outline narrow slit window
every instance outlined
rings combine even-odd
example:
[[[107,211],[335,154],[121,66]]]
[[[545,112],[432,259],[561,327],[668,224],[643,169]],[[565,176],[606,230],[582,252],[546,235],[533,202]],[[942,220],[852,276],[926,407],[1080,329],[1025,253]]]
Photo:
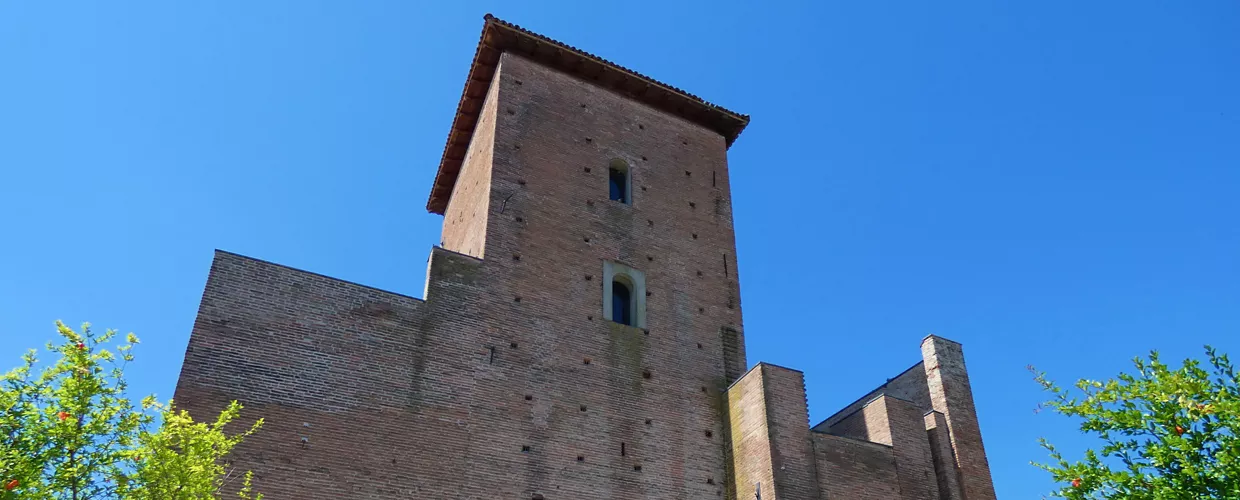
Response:
[[[628,165],[622,160],[617,159],[611,161],[609,168],[609,196],[611,200],[627,204],[631,204],[630,175]]]
[[[633,324],[632,290],[620,280],[615,280],[612,284],[612,317],[614,322],[632,326]]]

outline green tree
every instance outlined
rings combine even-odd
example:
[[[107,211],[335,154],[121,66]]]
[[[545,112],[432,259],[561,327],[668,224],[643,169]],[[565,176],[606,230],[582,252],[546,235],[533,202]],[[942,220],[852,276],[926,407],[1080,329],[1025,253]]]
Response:
[[[241,498],[262,498],[251,493],[249,472],[236,477],[222,460],[244,438],[261,427],[261,419],[240,433],[227,434],[224,427],[237,418],[242,407],[233,401],[212,424],[194,422],[187,413],[148,397],[135,404],[127,395],[123,370],[134,358],[132,352],[139,340],[131,333],[111,351],[104,346],[118,337],[113,329],[96,336],[86,324],[79,333],[59,322],[55,323],[61,340],[47,345],[47,351],[59,359],[36,372],[37,352],[32,350],[23,355],[23,364],[0,377],[0,499],[152,499],[166,500],[218,498],[231,481],[241,481],[230,487],[239,489]]]
[[[1043,439],[1040,444],[1049,451],[1051,462],[1033,464],[1049,472],[1061,486],[1051,495],[1072,499],[1139,499],[1162,500],[1240,499],[1240,379],[1227,357],[1206,346],[1208,366],[1189,358],[1176,370],[1160,361],[1157,351],[1134,359],[1135,370],[1104,381],[1079,380],[1073,388],[1062,388],[1032,367],[1037,381],[1054,396],[1044,406],[1057,413],[1079,419],[1081,432],[1098,436],[1102,445],[1099,449],[1087,449],[1079,461],[1068,461],[1052,444]]]

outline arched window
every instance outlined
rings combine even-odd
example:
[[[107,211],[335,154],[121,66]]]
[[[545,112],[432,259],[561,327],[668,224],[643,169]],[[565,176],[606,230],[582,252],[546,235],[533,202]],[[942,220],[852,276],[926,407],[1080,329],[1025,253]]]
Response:
[[[621,276],[617,275],[612,283],[612,291],[611,295],[612,301],[612,321],[626,325],[633,325],[634,312],[631,287],[625,283]]]
[[[623,160],[615,159],[610,162],[609,169],[609,195],[611,200],[627,204],[631,204],[630,175],[628,166]]]
[[[603,260],[602,300],[603,318],[623,325],[646,329],[646,299],[647,291],[644,273],[621,263]]]

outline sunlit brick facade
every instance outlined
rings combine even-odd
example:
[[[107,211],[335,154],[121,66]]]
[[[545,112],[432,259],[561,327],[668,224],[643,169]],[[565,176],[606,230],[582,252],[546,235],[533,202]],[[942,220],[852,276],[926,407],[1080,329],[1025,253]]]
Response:
[[[617,499],[991,499],[995,498],[960,344],[931,335],[921,343],[921,362],[811,429],[801,372],[767,364],[748,365],[745,355],[727,151],[749,119],[594,56],[488,16],[427,206],[444,216],[442,239],[432,252],[422,300],[220,251],[211,269],[177,388],[177,403],[202,417],[239,399],[248,418],[263,417],[267,425],[234,452],[234,466],[255,471],[255,487],[270,498]]]

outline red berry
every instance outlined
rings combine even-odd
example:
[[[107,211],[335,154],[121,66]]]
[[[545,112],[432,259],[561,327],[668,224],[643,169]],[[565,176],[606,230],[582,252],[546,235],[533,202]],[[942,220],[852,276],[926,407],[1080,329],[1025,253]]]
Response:
[[[1175,428],[1177,435],[1181,435],[1185,433],[1186,432],[1184,428],[1178,425]]]
[[[4,486],[5,490],[12,490],[18,487],[20,483],[18,479],[13,479],[7,482],[6,482]]]
[[[1080,478],[1076,478],[1071,481],[1071,484],[1074,489],[1075,488],[1079,487],[1081,483],[1081,479]]]
[[[78,349],[85,349],[85,347],[86,347],[84,343],[77,343],[77,345],[76,345]]]

